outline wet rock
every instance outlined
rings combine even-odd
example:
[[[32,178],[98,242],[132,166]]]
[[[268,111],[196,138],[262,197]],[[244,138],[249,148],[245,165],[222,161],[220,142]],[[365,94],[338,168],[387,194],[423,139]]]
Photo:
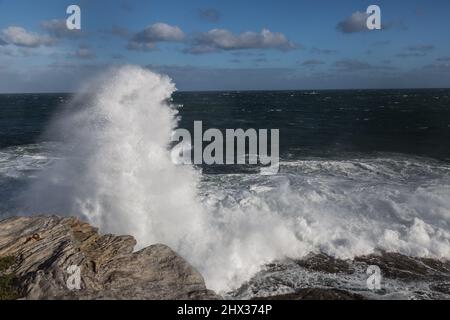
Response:
[[[354,260],[342,260],[331,257],[325,254],[311,254],[301,260],[295,260],[298,265],[308,270],[332,274],[340,274],[338,273],[350,274],[354,273],[356,269],[364,270],[371,265],[377,265],[381,270],[384,277],[392,279],[399,279],[403,281],[442,281],[450,279],[450,261],[443,261],[435,259],[411,257],[396,253],[392,253],[381,251],[377,253],[365,256],[355,257]]]
[[[365,300],[365,298],[361,295],[343,290],[332,288],[306,288],[298,290],[296,293],[268,297],[262,298],[255,298],[252,300]]]
[[[351,264],[347,261],[336,259],[325,254],[311,254],[301,260],[296,260],[296,263],[300,266],[306,269],[316,271],[330,273],[353,273],[354,271],[351,266]]]
[[[440,292],[445,294],[450,295],[450,282],[448,283],[440,283],[433,285],[430,286],[430,289],[434,291]]]
[[[315,300],[356,299],[425,299],[450,299],[450,262],[446,260],[412,257],[400,254],[380,251],[370,255],[357,257],[352,260],[342,260],[331,257],[323,253],[308,255],[300,260],[284,259],[268,264],[249,280],[233,291],[228,294],[235,298],[269,297],[264,299],[288,299],[292,300],[311,299]],[[370,278],[366,270],[373,265],[379,266],[381,272],[380,289],[371,289],[366,281]]]
[[[384,277],[395,279],[400,279],[404,281],[445,281],[450,279],[450,261],[442,261],[434,259],[411,257],[396,253],[380,252],[380,253],[367,256],[358,257],[354,258],[356,263],[362,263],[368,265],[375,265],[379,266]]]
[[[9,270],[17,280],[17,289],[21,297],[28,299],[216,299],[216,295],[206,288],[202,276],[187,262],[168,247],[160,244],[153,245],[134,253],[135,239],[130,236],[100,235],[97,229],[75,218],[42,217],[16,217],[0,221],[0,257],[14,257],[15,263]],[[70,290],[67,285],[71,274],[67,269],[71,266],[79,266],[81,273],[80,290]]]

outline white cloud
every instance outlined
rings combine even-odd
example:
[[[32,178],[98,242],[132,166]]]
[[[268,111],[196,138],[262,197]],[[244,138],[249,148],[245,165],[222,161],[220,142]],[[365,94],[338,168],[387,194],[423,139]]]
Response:
[[[96,57],[96,56],[89,48],[85,47],[80,47],[75,53],[75,57],[79,58],[80,59],[95,59]]]
[[[24,47],[30,47],[49,46],[54,44],[55,40],[50,36],[37,34],[38,33],[29,32],[23,28],[18,26],[10,26],[0,32],[0,42],[5,42],[3,43]]]
[[[356,12],[355,12],[349,17],[343,21],[339,23],[338,22],[337,29],[340,31],[344,33],[352,33],[368,31],[367,24],[367,20],[369,16],[367,13],[358,11]]]
[[[213,29],[207,32],[197,35],[194,40],[194,45],[186,50],[186,52],[195,54],[212,52],[220,50],[230,50],[253,49],[268,49],[289,50],[297,47],[294,43],[290,42],[284,34],[276,32],[272,32],[267,29],[263,29],[260,33],[252,32],[245,32],[239,35],[235,35],[229,31],[224,29]]]
[[[70,38],[77,37],[81,35],[81,31],[79,30],[70,30],[68,29],[66,24],[66,20],[60,19],[55,19],[51,20],[48,20],[41,23],[42,28],[46,30],[48,33],[54,37],[59,38]]]
[[[143,30],[135,34],[131,39],[127,47],[132,50],[147,50],[156,48],[156,44],[159,42],[180,42],[184,40],[185,36],[183,31],[179,27],[170,25],[165,23],[156,23],[149,26]]]

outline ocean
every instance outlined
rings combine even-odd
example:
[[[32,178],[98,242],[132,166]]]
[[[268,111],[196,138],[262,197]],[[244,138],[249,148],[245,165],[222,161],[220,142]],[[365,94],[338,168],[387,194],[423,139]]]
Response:
[[[411,256],[444,259],[450,259],[450,89],[289,91],[175,92],[170,80],[137,68],[124,69],[113,79],[104,80],[80,94],[0,94],[0,216],[43,214],[77,215],[100,227],[102,231],[131,234],[137,238],[140,247],[158,242],[167,243],[201,271],[209,288],[237,297],[249,298],[257,293],[234,291],[249,280],[258,283],[257,294],[285,293],[302,285],[297,273],[286,270],[281,281],[268,280],[267,272],[258,278],[266,264],[285,258],[297,259],[314,252],[345,259],[372,253],[379,249]],[[272,176],[262,176],[253,168],[242,167],[176,166],[169,160],[168,151],[171,132],[177,127],[192,130],[193,122],[201,120],[205,128],[280,129],[280,172]],[[342,285],[355,287],[360,276]],[[330,280],[314,278],[316,285]],[[309,282],[312,276],[302,275]]]

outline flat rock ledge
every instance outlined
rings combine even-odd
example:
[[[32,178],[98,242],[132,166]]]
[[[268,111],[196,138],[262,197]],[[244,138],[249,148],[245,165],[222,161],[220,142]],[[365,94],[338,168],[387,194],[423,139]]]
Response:
[[[133,251],[137,241],[130,236],[100,235],[97,229],[73,217],[65,218],[54,216],[11,217],[0,222],[0,275],[2,282],[7,288],[1,288],[3,296],[24,299],[149,299],[166,300],[191,299],[219,299],[215,293],[207,289],[203,277],[192,266],[167,246],[160,244],[153,245],[136,252]],[[73,288],[75,272],[78,266],[80,271],[80,289]],[[13,295],[3,292],[8,289],[15,290]]]

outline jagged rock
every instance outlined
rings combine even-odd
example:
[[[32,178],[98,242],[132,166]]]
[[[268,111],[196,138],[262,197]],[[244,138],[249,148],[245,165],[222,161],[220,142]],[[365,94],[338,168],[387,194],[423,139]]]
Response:
[[[450,278],[450,261],[448,260],[442,261],[434,259],[411,257],[396,253],[381,252],[378,254],[373,254],[368,256],[356,257],[355,262],[367,265],[375,265],[379,266],[383,273],[384,277],[395,279],[400,279],[404,281],[421,281],[425,280],[429,282],[436,281],[448,281]]]
[[[35,216],[31,217],[16,217],[0,221],[0,257],[15,257],[15,263],[7,270],[17,278],[19,296],[28,299],[214,299],[218,298],[214,293],[206,288],[203,278],[192,266],[168,247],[159,243],[133,253],[136,242],[132,236],[99,235],[97,229],[75,218],[64,218],[53,216]],[[68,290],[67,282],[71,274],[66,271],[72,265],[79,266],[81,271],[81,290]]]
[[[273,296],[261,298],[255,298],[251,300],[365,300],[365,298],[361,295],[350,292],[343,290],[332,288],[305,288],[303,289],[299,289],[296,293],[280,295]]]
[[[334,258],[325,254],[321,253],[322,254],[311,254],[303,259],[295,261],[298,265],[306,269],[316,271],[335,274],[340,273],[352,273],[353,271],[351,267],[351,264],[347,261]]]
[[[341,300],[366,299],[450,299],[450,261],[445,259],[435,259],[406,256],[401,254],[378,250],[374,253],[369,255],[356,257],[352,260],[342,260],[329,256],[324,253],[312,253],[301,259],[286,259],[275,261],[266,265],[248,281],[233,291],[228,293],[232,298],[249,298],[273,300]],[[368,276],[367,271],[371,265],[379,266],[381,274],[381,288],[377,290],[371,290],[367,285]]]
[[[353,261],[336,259],[325,254],[311,254],[301,260],[295,260],[298,265],[308,270],[334,274],[344,273],[345,274],[353,274],[357,268],[366,270],[369,265],[375,265],[379,266],[384,277],[392,279],[400,279],[404,281],[442,281],[450,279],[450,261],[406,256],[398,253],[380,251],[375,254],[355,257]]]

